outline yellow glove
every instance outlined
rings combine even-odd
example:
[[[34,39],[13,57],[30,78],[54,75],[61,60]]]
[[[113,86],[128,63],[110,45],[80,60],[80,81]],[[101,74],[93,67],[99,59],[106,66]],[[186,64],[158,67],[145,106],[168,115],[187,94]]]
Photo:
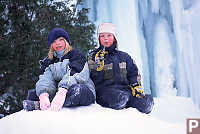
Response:
[[[145,96],[144,90],[142,90],[141,85],[137,85],[133,87],[133,86],[130,85],[132,91],[132,95],[138,97],[136,98],[141,98]]]

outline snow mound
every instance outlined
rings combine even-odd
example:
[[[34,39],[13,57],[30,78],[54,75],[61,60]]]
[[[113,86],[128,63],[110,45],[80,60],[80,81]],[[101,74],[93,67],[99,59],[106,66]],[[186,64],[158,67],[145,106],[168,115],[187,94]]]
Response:
[[[105,134],[109,133],[120,134],[148,134],[146,133],[153,134],[168,134],[177,133],[181,134],[186,133],[186,118],[192,118],[190,117],[199,118],[200,116],[200,112],[194,106],[192,102],[189,98],[177,97],[164,97],[162,98],[155,98],[155,105],[153,111],[149,114],[143,114],[139,112],[135,109],[131,108],[120,110],[115,110],[107,108],[104,108],[96,104],[84,107],[69,108],[65,108],[58,112],[46,111],[37,111],[27,112],[23,110],[13,114],[0,119],[0,134]]]

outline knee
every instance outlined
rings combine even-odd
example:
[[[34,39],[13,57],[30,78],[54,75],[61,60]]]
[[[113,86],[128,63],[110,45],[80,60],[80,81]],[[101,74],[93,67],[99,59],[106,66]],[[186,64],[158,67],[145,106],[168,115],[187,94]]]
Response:
[[[81,90],[81,88],[80,84],[76,84],[72,86],[69,88],[67,95],[68,93],[68,96],[75,95],[76,95],[76,96],[80,94]]]
[[[101,96],[98,96],[97,94],[97,103],[104,107],[108,107],[113,109],[118,110],[122,109],[126,107],[129,100],[129,95],[125,93],[121,92],[114,92],[111,94],[101,94]]]
[[[83,106],[89,105],[93,103],[95,103],[95,97],[93,93],[86,85],[82,84],[77,84],[73,86],[72,86],[70,90],[69,88],[69,92],[67,97],[70,97],[72,101],[73,99],[74,101],[76,100],[79,105],[85,105]]]
[[[95,97],[93,93],[86,85],[82,84],[80,90],[81,97],[83,101],[81,102],[83,102],[82,105],[89,105],[93,103],[95,103]]]
[[[129,95],[127,94],[122,93],[124,94],[120,94],[117,99],[118,100],[116,104],[117,105],[113,105],[113,109],[119,110],[125,108],[126,107],[129,100]]]

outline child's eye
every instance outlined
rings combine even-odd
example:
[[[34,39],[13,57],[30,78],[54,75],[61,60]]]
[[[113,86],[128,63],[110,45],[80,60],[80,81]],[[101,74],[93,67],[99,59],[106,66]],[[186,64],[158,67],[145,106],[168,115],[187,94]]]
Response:
[[[100,35],[101,38],[105,37],[103,36],[105,35]]]

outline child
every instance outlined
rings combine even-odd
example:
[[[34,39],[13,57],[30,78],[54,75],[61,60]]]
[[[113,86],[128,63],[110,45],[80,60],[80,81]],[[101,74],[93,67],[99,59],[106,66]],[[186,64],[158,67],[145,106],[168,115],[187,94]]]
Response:
[[[96,102],[102,106],[111,108],[116,109],[121,109],[131,107],[138,109],[141,113],[150,113],[154,104],[153,99],[151,95],[145,94],[141,87],[140,76],[138,72],[138,68],[130,56],[126,53],[118,50],[118,44],[114,24],[109,23],[105,23],[98,26],[98,38],[100,46],[90,54],[88,61],[90,70],[90,75],[95,85],[96,91]]]
[[[24,100],[23,103],[24,109],[28,111],[37,110],[46,110],[59,111],[63,107],[80,106],[84,106],[89,105],[95,102],[96,95],[94,85],[92,81],[89,76],[89,70],[88,65],[84,56],[81,52],[76,49],[72,49],[71,42],[69,39],[68,34],[64,29],[59,28],[55,28],[48,34],[48,46],[50,47],[48,55],[44,60],[40,61],[40,74],[38,82],[36,84],[36,89],[28,92],[27,100]]]

